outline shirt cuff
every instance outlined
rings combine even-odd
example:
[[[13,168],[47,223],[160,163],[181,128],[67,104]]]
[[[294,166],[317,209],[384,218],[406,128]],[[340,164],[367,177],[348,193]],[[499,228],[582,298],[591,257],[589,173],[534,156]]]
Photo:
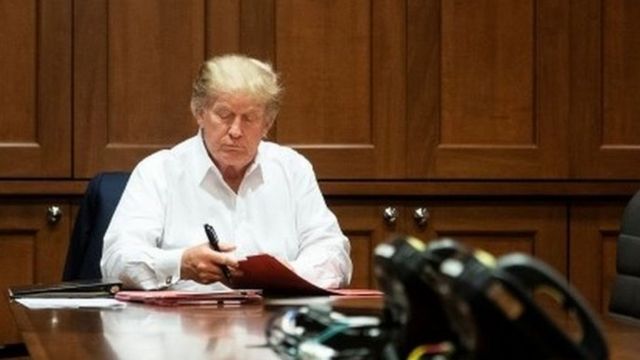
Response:
[[[175,249],[173,250],[162,250],[156,259],[156,272],[159,283],[164,284],[165,288],[177,282],[180,278],[181,259],[185,249]]]

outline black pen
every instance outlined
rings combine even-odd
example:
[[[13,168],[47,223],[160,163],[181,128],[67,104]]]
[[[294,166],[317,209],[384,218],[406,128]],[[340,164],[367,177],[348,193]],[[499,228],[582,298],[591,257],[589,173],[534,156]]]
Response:
[[[219,240],[215,231],[213,227],[208,224],[204,224],[204,229],[209,242],[211,248],[217,252],[221,252],[219,245]],[[228,283],[231,283],[231,278],[229,270],[226,265],[220,265],[223,273]]]

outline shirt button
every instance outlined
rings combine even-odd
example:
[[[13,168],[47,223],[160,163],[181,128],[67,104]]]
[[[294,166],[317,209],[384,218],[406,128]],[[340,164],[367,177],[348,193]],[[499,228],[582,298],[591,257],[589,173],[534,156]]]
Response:
[[[165,281],[166,285],[170,285],[172,282],[172,276],[168,276]]]

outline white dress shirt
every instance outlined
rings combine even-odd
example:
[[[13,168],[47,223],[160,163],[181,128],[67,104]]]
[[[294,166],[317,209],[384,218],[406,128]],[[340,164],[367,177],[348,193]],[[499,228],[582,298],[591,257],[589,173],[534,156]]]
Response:
[[[249,167],[236,194],[224,181],[221,174],[208,155],[200,133],[168,150],[162,150],[151,155],[139,163],[133,171],[105,235],[101,267],[103,277],[120,279],[128,287],[152,289],[175,285],[181,288],[190,288],[196,282],[179,280],[182,254],[186,248],[208,242],[203,227],[206,222],[214,227],[222,243],[234,243],[236,259],[263,252],[288,261],[297,274],[319,286],[328,288],[348,285],[353,268],[349,256],[350,244],[341,231],[336,218],[326,205],[319,188],[311,165],[303,156],[291,149],[269,142],[261,142],[255,160]]]

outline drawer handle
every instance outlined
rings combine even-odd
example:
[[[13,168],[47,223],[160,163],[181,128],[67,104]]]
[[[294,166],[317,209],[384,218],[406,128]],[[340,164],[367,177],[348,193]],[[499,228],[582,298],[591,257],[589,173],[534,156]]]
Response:
[[[399,210],[395,207],[393,207],[389,206],[391,207],[386,207],[383,212],[383,217],[385,221],[388,225],[391,225],[395,224],[398,218]]]
[[[415,209],[414,208],[413,216],[414,220],[417,225],[422,227],[427,225],[428,221],[430,217],[430,213],[426,207],[419,207]]]
[[[47,212],[47,217],[48,223],[52,225],[58,223],[62,217],[63,213],[62,209],[58,206],[57,205],[53,205],[48,207]]]

